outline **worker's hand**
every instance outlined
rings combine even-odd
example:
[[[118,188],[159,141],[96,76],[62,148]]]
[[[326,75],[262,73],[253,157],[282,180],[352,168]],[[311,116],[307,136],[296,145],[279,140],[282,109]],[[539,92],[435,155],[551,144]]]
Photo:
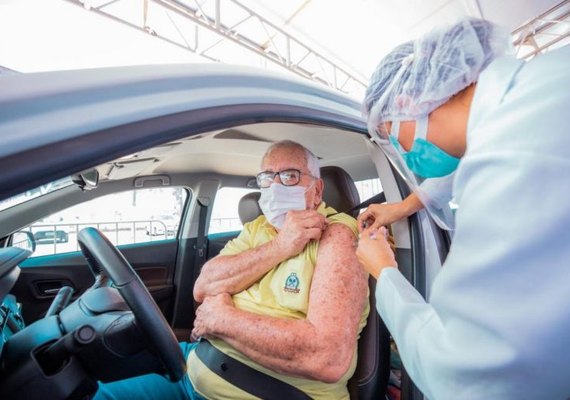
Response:
[[[361,233],[367,228],[377,230],[383,226],[389,225],[398,220],[408,216],[403,202],[397,202],[399,203],[394,203],[372,204],[362,213],[358,217],[358,228]]]
[[[388,231],[384,226],[377,230],[368,228],[361,232],[356,254],[359,261],[369,273],[377,279],[384,268],[389,267],[397,267],[393,247],[393,243],[389,237]]]
[[[223,326],[226,313],[230,312],[235,309],[231,295],[227,293],[223,293],[213,296],[207,296],[201,305],[197,308],[194,323],[194,327],[191,334],[191,338],[195,340],[200,337],[210,338],[215,337],[217,329],[221,324]]]
[[[319,240],[327,224],[326,218],[315,210],[294,210],[287,213],[284,223],[274,240],[273,244],[277,252],[284,260],[298,255],[305,247],[310,240]]]
[[[379,204],[370,205],[367,210],[362,213],[358,218],[358,225],[360,233],[367,228],[378,229],[382,226],[387,226],[401,219],[406,218],[424,207],[419,198],[415,193],[412,193],[402,201],[397,203]]]

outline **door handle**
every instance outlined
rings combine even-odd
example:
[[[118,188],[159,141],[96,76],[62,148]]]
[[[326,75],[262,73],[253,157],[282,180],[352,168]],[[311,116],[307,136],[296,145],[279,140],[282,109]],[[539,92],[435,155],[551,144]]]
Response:
[[[75,290],[75,286],[68,280],[43,280],[34,282],[35,291],[39,297],[53,297],[58,294],[60,289],[65,286],[69,286]]]

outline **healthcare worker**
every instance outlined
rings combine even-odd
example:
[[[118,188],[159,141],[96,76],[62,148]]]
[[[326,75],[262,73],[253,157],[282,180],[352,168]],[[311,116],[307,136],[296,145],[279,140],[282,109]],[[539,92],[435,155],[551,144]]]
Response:
[[[446,29],[436,30],[415,41],[400,45],[381,61],[372,77],[366,96],[365,107],[371,135],[415,193],[415,207],[421,208],[418,197],[432,215],[443,216],[432,204],[452,195],[457,203],[453,241],[445,263],[432,285],[428,303],[401,274],[385,237],[386,229],[367,228],[362,231],[357,254],[363,265],[378,281],[376,289],[377,308],[396,342],[405,368],[419,389],[430,399],[570,399],[570,146],[570,46],[551,51],[526,62],[510,56],[510,34],[494,25],[482,20],[466,19]],[[373,209],[361,216],[361,222],[393,218]],[[424,186],[433,178],[437,184],[426,191]]]

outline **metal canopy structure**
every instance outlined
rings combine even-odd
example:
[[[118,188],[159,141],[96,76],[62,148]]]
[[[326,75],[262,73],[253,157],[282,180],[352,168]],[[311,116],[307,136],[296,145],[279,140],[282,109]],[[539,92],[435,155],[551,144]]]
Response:
[[[368,79],[355,69],[315,48],[299,37],[283,29],[295,20],[312,0],[299,1],[289,9],[289,13],[278,17],[278,22],[273,22],[260,11],[256,11],[236,0],[64,0],[97,14],[140,31],[214,62],[236,63],[268,68],[283,69],[349,94],[362,94],[366,88]],[[562,0],[548,10],[513,30],[513,41],[518,57],[528,59],[554,48],[570,43],[570,0]],[[467,13],[487,17],[490,3],[482,0],[463,0],[474,10]],[[442,2],[441,7],[446,7],[455,2],[462,5],[460,0]]]
[[[570,0],[564,0],[549,10],[521,26],[513,31],[513,40],[517,53],[517,57],[529,60],[536,55],[561,46],[567,45],[570,41]]]
[[[142,0],[137,14],[133,12],[133,2],[128,0],[66,0],[89,10],[142,31],[215,62],[231,62],[233,55],[242,55],[244,51],[249,52],[252,66],[268,66],[267,61],[300,75],[346,93],[365,90],[367,79],[348,67],[340,66],[338,61],[325,56],[282,29],[263,16],[235,0],[208,0],[204,1],[190,0]]]

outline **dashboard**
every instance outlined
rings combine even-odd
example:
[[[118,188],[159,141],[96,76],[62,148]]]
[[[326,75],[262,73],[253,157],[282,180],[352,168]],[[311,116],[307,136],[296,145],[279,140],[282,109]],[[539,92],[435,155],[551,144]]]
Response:
[[[146,334],[118,288],[114,287],[111,280],[101,279],[110,283],[91,287],[70,304],[72,292],[71,287],[61,287],[44,317],[26,326],[22,318],[19,304],[11,292],[21,272],[19,265],[32,254],[29,250],[16,247],[7,247],[0,250],[0,400],[44,400],[47,392],[52,399],[89,399],[97,390],[97,381],[113,381],[151,373],[169,374],[173,370],[172,381],[184,375],[185,360],[172,332],[167,336],[155,329],[158,318],[144,315],[152,331],[157,333],[156,342],[163,343],[163,338],[172,338],[172,346],[163,351],[155,350],[153,338]],[[136,282],[139,286],[129,287],[139,303],[137,310],[154,310],[160,315],[158,306],[148,307],[147,302],[154,302],[149,293],[138,289],[145,289],[140,280],[125,278],[130,282]],[[93,235],[103,241],[104,237],[93,228]],[[125,260],[126,272],[136,274]],[[99,250],[98,243],[89,243],[93,248]],[[118,274],[119,279],[123,279],[126,274]],[[165,319],[165,329],[170,329]],[[140,297],[140,293],[148,295]]]

